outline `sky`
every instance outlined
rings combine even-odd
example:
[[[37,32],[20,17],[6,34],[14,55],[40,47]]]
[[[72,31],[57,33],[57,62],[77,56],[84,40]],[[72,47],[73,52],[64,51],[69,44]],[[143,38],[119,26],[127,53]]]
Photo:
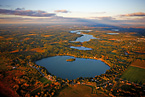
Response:
[[[102,23],[115,25],[118,24],[140,25],[145,25],[145,0],[0,0],[0,22],[1,24],[5,24],[30,23],[59,23]]]

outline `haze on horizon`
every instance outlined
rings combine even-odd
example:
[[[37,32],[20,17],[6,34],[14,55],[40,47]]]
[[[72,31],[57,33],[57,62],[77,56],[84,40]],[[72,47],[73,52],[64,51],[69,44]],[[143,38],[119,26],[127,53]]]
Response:
[[[145,0],[0,0],[0,24],[26,24],[30,23],[47,24],[78,24],[89,23],[87,24],[96,23],[100,23],[114,25],[135,25],[144,26],[145,24],[145,8],[144,3],[145,5]]]

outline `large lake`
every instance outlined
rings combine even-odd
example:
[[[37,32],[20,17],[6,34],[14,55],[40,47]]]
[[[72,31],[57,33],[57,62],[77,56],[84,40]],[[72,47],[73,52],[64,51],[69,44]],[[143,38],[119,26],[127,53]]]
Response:
[[[111,68],[103,62],[99,60],[89,59],[81,58],[74,58],[77,59],[76,60],[72,62],[68,62],[65,60],[72,58],[73,58],[75,57],[69,56],[53,56],[55,57],[50,57],[46,58],[36,61],[36,64],[44,67],[52,74],[58,77],[60,77],[64,79],[68,78],[69,80],[78,78],[79,77],[95,77],[97,75],[104,74],[106,71],[107,70]]]

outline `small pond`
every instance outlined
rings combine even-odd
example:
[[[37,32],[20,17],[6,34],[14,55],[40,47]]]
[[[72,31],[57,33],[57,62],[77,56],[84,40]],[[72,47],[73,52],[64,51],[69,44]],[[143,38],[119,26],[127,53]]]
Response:
[[[72,48],[80,50],[92,50],[92,48],[87,48],[82,46],[78,47],[74,46],[70,46],[70,48]]]

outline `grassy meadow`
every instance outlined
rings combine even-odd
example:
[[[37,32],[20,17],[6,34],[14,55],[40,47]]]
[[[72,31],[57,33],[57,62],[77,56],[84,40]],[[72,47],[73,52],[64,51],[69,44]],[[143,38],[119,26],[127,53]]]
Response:
[[[123,74],[121,78],[125,79],[129,81],[140,83],[140,82],[145,83],[145,69],[131,66],[128,67],[128,68]]]

